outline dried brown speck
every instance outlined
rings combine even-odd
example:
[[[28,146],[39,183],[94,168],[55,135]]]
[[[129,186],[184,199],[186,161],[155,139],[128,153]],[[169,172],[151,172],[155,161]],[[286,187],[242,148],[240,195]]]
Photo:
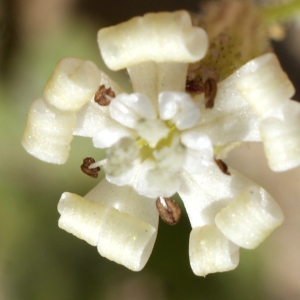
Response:
[[[214,159],[216,163],[222,172],[227,175],[231,175],[229,171],[228,172],[228,168],[226,164],[227,163],[225,163],[220,159],[216,159],[216,158]]]
[[[83,160],[83,164],[81,166],[81,170],[86,174],[91,177],[96,178],[98,177],[98,172],[100,171],[100,167],[96,167],[96,168],[89,169],[89,166],[94,163],[95,163],[95,160],[93,158],[89,157],[88,157]]]
[[[181,216],[181,212],[180,208],[177,203],[173,200],[169,198],[158,197],[156,201],[156,206],[160,216],[163,221],[169,225],[176,225],[179,221]]]
[[[105,85],[101,85],[96,93],[94,97],[94,101],[100,105],[101,106],[107,106],[109,105],[111,101],[110,98],[114,98],[115,96],[115,95],[114,91],[110,88],[105,88]]]
[[[214,104],[214,100],[216,96],[217,90],[217,84],[216,80],[212,78],[208,78],[205,82],[204,84],[204,88],[205,102],[206,100],[205,107],[208,108],[213,108]]]

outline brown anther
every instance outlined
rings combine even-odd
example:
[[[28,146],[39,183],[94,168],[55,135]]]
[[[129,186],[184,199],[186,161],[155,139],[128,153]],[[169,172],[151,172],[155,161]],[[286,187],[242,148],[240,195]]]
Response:
[[[176,202],[169,198],[158,197],[156,201],[156,206],[159,214],[162,220],[169,225],[175,225],[179,222],[181,215],[181,211],[179,206]]]
[[[219,168],[223,173],[227,175],[231,175],[231,174],[228,170],[228,168],[226,164],[227,163],[225,163],[220,159],[218,159],[214,158],[215,161]]]
[[[187,80],[186,82],[186,86],[185,88],[186,92],[194,93],[198,94],[203,92],[203,87],[198,83],[194,80]]]
[[[98,177],[98,172],[100,171],[100,167],[92,168],[90,170],[89,166],[94,163],[95,163],[95,160],[93,158],[89,157],[88,157],[83,160],[83,164],[81,166],[81,170],[86,174],[91,177],[96,178]]]
[[[208,108],[213,108],[214,104],[214,100],[216,96],[217,90],[217,84],[216,80],[212,78],[208,78],[205,82],[204,84],[204,88],[205,102],[206,100],[205,107]]]
[[[100,105],[101,106],[107,106],[109,105],[111,101],[110,98],[114,98],[115,96],[115,95],[114,91],[110,88],[105,88],[105,85],[101,85],[96,93],[94,97],[94,101]],[[107,97],[108,96],[110,97]]]

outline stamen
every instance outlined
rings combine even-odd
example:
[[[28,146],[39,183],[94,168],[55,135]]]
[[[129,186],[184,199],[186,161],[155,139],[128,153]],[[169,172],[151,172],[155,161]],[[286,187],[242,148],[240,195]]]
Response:
[[[216,96],[217,90],[217,84],[216,80],[212,78],[209,78],[205,81],[204,86],[204,93],[206,102],[205,107],[208,108],[213,108],[214,104],[214,100]]]
[[[218,159],[214,158],[215,161],[217,165],[223,173],[227,175],[231,175],[231,174],[228,170],[228,168],[226,164],[227,163],[225,163],[220,159]]]
[[[199,94],[203,92],[203,86],[200,85],[200,83],[193,79],[194,80],[188,80],[187,78],[186,84],[185,91],[189,93],[194,93]]]
[[[98,177],[98,172],[100,171],[100,167],[95,167],[90,168],[91,165],[95,163],[95,160],[93,158],[89,157],[88,157],[83,160],[83,164],[81,166],[81,170],[86,174],[91,177],[96,178]]]
[[[106,85],[101,85],[96,93],[94,97],[94,101],[100,105],[101,106],[108,106],[113,98],[115,97],[115,93],[114,92],[109,86],[108,90],[105,86]]]
[[[169,198],[159,197],[158,197],[156,201],[156,206],[159,214],[162,220],[169,225],[175,225],[179,222],[181,215],[181,211],[179,205],[173,200]]]
[[[107,160],[108,159],[104,159],[97,162],[93,163],[89,166],[89,169],[94,169],[92,168],[100,167],[106,164]]]

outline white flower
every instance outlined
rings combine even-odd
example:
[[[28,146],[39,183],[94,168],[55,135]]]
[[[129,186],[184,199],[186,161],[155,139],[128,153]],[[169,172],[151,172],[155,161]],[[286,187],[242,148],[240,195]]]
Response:
[[[98,38],[101,54],[107,66],[114,70],[127,68],[133,87],[133,94],[126,94],[117,85],[90,62],[67,58],[59,62],[43,93],[43,97],[33,104],[30,110],[22,144],[29,153],[45,161],[60,164],[66,161],[72,134],[93,138],[94,147],[106,149],[106,159],[92,164],[90,168],[104,166],[106,177],[84,197],[64,192],[58,206],[60,214],[59,226],[69,232],[97,247],[100,254],[135,271],[142,270],[150,255],[157,235],[158,217],[155,201],[178,193],[186,208],[192,227],[189,250],[191,266],[195,274],[203,276],[209,273],[232,270],[237,266],[239,259],[239,247],[252,249],[258,246],[283,220],[282,212],[270,195],[257,184],[231,169],[221,171],[215,160],[222,157],[236,142],[263,141],[271,168],[276,171],[286,170],[300,164],[299,105],[289,100],[293,92],[293,87],[281,69],[274,54],[266,54],[249,62],[217,85],[217,94],[212,108],[206,108],[204,95],[191,95],[185,92],[188,64],[198,61],[204,57],[208,45],[207,36],[201,28],[192,26],[188,12],[181,11],[173,13],[147,14],[116,26],[99,30]],[[102,95],[110,104],[106,106],[97,105],[93,96],[101,85],[104,92],[110,87],[116,97],[108,93]]]

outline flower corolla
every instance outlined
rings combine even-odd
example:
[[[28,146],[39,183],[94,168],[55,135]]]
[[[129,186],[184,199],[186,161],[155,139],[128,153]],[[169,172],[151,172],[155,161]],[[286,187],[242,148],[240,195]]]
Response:
[[[107,158],[89,165],[91,169],[104,166],[105,178],[96,187],[83,197],[67,192],[62,195],[58,205],[60,216],[59,227],[97,247],[100,254],[135,271],[141,270],[149,259],[156,238],[158,226],[158,212],[155,202],[178,193],[184,204],[193,229],[190,236],[189,251],[191,266],[195,274],[202,276],[212,273],[233,270],[239,263],[239,247],[254,249],[278,226],[283,222],[283,214],[273,198],[260,186],[231,168],[225,170],[220,167],[221,159],[236,142],[263,141],[270,166],[274,171],[282,171],[300,165],[300,109],[298,104],[289,100],[295,90],[281,68],[275,55],[268,53],[251,61],[217,84],[217,92],[211,108],[207,108],[205,94],[191,94],[186,92],[188,65],[200,60],[205,56],[208,46],[208,37],[202,28],[193,26],[189,15],[185,10],[172,13],[151,13],[99,31],[98,42],[104,62],[112,71],[127,68],[132,83],[133,93],[128,95],[122,89],[91,62],[73,58],[62,59],[57,65],[43,92],[43,96],[32,104],[22,141],[23,146],[29,153],[46,162],[61,164],[67,160],[73,135],[91,137],[95,147],[105,149]]]

